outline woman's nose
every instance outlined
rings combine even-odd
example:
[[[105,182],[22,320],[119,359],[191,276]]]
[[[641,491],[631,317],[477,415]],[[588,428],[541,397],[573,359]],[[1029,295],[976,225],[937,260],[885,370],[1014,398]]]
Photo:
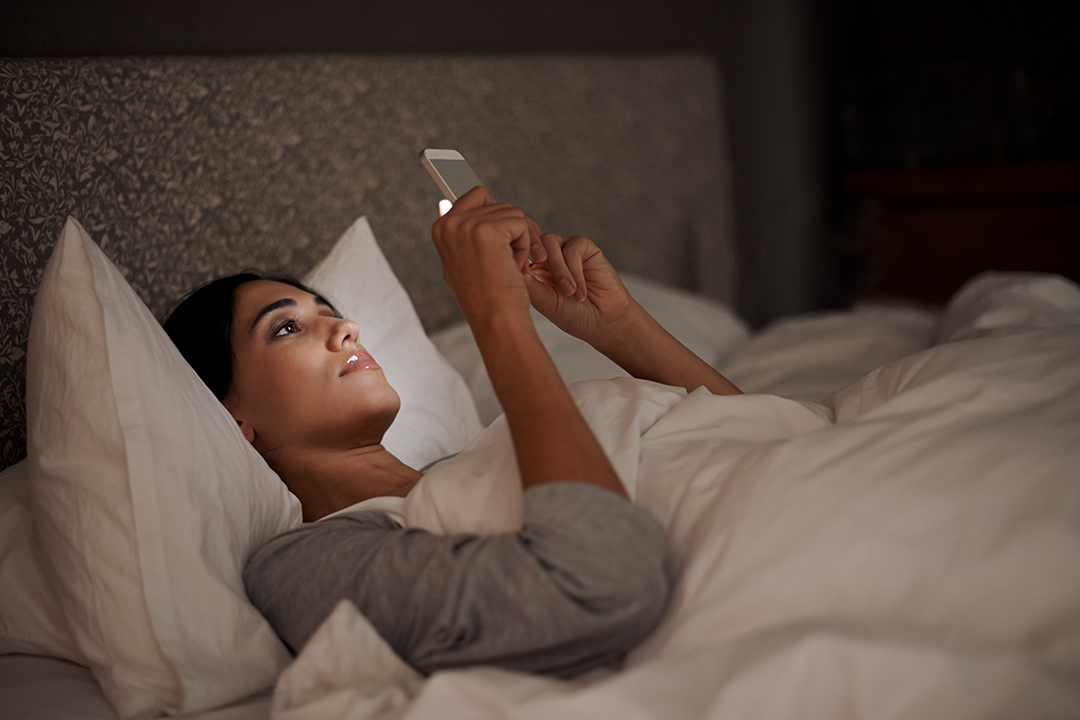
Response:
[[[344,347],[347,343],[358,344],[359,327],[356,323],[350,320],[342,318],[336,318],[331,330],[330,339],[331,349],[336,351]]]

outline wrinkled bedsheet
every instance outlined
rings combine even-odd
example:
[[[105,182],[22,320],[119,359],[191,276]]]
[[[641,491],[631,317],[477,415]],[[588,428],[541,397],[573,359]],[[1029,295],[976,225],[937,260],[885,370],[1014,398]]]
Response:
[[[345,718],[686,718],[877,718],[1077,717],[1080,713],[1080,327],[1069,314],[1051,323],[1013,323],[940,338],[941,344],[880,368],[816,405],[763,394],[721,398],[630,379],[587,381],[571,389],[637,502],[666,525],[682,575],[666,619],[620,670],[564,681],[486,668],[441,672],[425,679],[400,662],[349,602],[343,602],[277,683],[271,714],[281,720]],[[520,523],[521,504],[508,432],[500,418],[458,456],[433,468],[410,497],[391,509],[408,523],[441,532],[497,532]]]
[[[280,679],[272,700],[272,716],[281,720],[344,718],[614,718],[923,719],[1080,717],[1080,288],[1055,277],[992,276],[964,289],[941,317],[934,347],[886,364],[816,404],[762,394],[723,398],[630,379],[581,382],[570,389],[635,499],[666,525],[682,572],[671,608],[655,633],[630,655],[623,669],[565,682],[490,668],[445,671],[424,679],[399,660],[349,602],[343,601]],[[508,530],[521,522],[521,500],[507,426],[500,418],[454,459],[436,465],[407,500],[373,500],[408,524],[440,532]]]

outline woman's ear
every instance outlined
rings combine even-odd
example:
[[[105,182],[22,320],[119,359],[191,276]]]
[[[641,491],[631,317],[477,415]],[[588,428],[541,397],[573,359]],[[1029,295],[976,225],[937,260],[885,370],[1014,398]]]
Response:
[[[255,440],[255,434],[254,430],[250,424],[245,422],[241,419],[235,418],[246,440],[254,446]]]
[[[236,421],[243,435],[248,442],[254,445],[256,436],[255,430],[251,424],[245,420],[235,401],[231,394],[222,399],[222,403]]]

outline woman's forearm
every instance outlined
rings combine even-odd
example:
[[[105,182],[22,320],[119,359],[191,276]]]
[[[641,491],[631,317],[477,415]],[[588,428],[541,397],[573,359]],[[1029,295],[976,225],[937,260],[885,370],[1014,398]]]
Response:
[[[532,269],[529,285],[530,301],[536,309],[566,332],[589,343],[635,377],[693,390],[703,386],[715,394],[739,394],[738,389],[665,330],[628,292],[614,269],[597,246],[586,237],[577,235],[566,238],[550,232],[541,236],[544,259]]]
[[[540,483],[563,480],[577,480],[602,487],[625,497],[626,492],[604,451],[583,418],[527,315],[521,318],[505,313],[469,320],[495,391],[506,415],[515,449],[524,487]]]
[[[617,325],[589,340],[592,345],[634,377],[683,388],[690,392],[702,386],[716,395],[742,394],[735,385],[686,347],[667,331],[637,303]]]

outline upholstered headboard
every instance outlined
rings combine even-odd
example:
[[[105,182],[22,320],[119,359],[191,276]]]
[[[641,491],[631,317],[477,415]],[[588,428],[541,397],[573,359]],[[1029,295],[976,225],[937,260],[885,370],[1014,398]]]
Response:
[[[461,149],[496,197],[524,207],[546,230],[588,233],[620,269],[697,290],[730,303],[736,295],[726,151],[717,71],[708,59],[692,56],[533,56],[489,57],[291,55],[258,57],[193,57],[0,60],[0,360],[0,468],[25,455],[24,373],[27,335],[36,288],[54,242],[68,214],[80,220],[153,311],[160,316],[176,297],[213,277],[250,267],[304,274],[358,215],[367,215],[388,259],[409,292],[428,331],[459,319],[456,303],[444,286],[429,234],[439,195],[417,159],[424,146]]]

